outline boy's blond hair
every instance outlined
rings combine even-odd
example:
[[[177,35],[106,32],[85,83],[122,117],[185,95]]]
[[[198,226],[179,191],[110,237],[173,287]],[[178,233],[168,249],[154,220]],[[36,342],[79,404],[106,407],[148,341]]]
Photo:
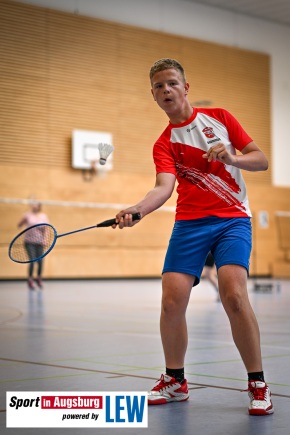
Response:
[[[158,60],[151,66],[149,77],[150,75],[150,81],[152,81],[152,79],[155,73],[165,70],[170,69],[174,69],[178,71],[181,75],[182,79],[186,82],[186,79],[184,69],[180,63],[177,60],[169,58],[163,58]]]

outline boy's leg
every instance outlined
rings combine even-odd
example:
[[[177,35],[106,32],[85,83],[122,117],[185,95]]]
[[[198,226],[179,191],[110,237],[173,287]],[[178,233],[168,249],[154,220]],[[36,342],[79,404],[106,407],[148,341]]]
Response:
[[[248,409],[249,414],[254,415],[267,415],[272,414],[274,410],[271,398],[271,393],[263,377],[259,378],[263,373],[260,342],[260,336],[258,324],[256,318],[249,301],[247,290],[247,271],[243,267],[235,265],[225,265],[219,268],[218,274],[221,299],[230,321],[234,341],[239,351],[249,376],[248,392],[250,399],[250,405]]]
[[[160,325],[161,336],[164,352],[166,367],[173,368],[171,369],[184,367],[184,360],[188,341],[186,319],[185,315],[191,291],[195,278],[190,275],[172,272],[163,273],[162,282],[162,299]]]
[[[218,277],[220,296],[231,325],[232,333],[234,341],[241,355],[243,361],[248,373],[262,371],[262,364],[260,344],[260,335],[257,320],[249,301],[247,289],[247,272],[244,267],[236,265],[224,265],[218,269]]]
[[[166,374],[161,376],[158,384],[149,392],[148,401],[148,405],[163,404],[174,401],[184,401],[189,399],[187,382],[184,378],[184,360],[188,341],[186,319],[185,315],[191,291],[195,278],[190,275],[172,272],[167,272],[163,274],[162,283],[163,290],[160,323],[161,336],[164,352],[166,367]]]

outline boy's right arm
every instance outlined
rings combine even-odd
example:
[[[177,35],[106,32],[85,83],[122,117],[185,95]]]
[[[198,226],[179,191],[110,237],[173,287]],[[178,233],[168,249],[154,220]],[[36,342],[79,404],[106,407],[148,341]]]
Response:
[[[154,188],[148,192],[144,198],[139,202],[137,204],[119,212],[116,216],[117,224],[112,227],[115,228],[119,225],[119,229],[120,228],[133,226],[140,221],[132,221],[132,213],[140,213],[141,217],[142,218],[160,207],[171,197],[175,184],[176,178],[174,174],[170,173],[159,173],[156,177],[156,182]]]

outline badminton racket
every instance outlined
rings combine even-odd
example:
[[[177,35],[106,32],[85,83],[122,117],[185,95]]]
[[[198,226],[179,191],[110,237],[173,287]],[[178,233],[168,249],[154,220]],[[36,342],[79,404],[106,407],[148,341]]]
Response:
[[[45,223],[36,224],[27,228],[18,234],[11,242],[9,246],[8,254],[11,260],[18,263],[31,263],[39,260],[46,256],[53,248],[58,238],[79,232],[100,227],[109,227],[117,223],[115,219],[109,219],[98,224],[61,234],[57,234],[56,229],[51,224]],[[132,214],[132,220],[140,220],[141,216],[140,213]]]

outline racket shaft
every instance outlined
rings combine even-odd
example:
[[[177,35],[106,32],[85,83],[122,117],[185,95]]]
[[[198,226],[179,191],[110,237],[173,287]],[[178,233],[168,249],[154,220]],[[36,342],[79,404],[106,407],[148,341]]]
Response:
[[[102,222],[96,225],[98,227],[108,227],[113,225],[116,224],[116,219],[114,218],[115,219],[110,219]],[[134,213],[136,214],[132,214],[132,219],[133,221],[142,219],[140,213]]]

